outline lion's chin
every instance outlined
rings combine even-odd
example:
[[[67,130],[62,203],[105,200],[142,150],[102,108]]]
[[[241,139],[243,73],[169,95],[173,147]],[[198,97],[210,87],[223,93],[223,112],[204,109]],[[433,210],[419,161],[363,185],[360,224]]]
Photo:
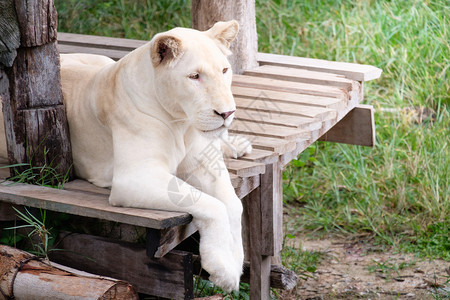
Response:
[[[211,138],[217,138],[221,136],[227,129],[228,128],[224,125],[221,126],[215,129],[211,130],[201,130],[202,134],[206,137]]]

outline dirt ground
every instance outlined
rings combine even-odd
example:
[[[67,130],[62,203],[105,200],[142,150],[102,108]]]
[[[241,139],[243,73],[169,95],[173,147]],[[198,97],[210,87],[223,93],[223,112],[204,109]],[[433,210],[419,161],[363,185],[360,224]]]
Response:
[[[301,239],[299,242],[305,250],[323,252],[323,258],[312,278],[306,280],[300,279],[297,286],[294,290],[280,293],[282,299],[369,299],[450,299],[450,263],[442,260],[427,260],[415,258],[413,254],[397,254],[390,250],[375,247],[362,241],[350,241],[335,239],[313,240]]]

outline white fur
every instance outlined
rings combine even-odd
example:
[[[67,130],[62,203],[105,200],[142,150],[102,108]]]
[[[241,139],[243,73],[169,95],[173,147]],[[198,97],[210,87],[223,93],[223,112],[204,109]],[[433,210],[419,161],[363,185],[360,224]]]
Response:
[[[226,57],[229,53],[228,46],[237,34],[237,22],[219,22],[207,32],[178,28],[157,35],[147,44],[137,49],[116,63],[105,57],[85,54],[61,55],[61,78],[71,137],[75,170],[77,175],[103,187],[111,187],[110,204],[118,206],[133,207],[187,212],[193,215],[193,222],[198,226],[201,236],[200,251],[203,268],[210,273],[212,281],[227,291],[239,289],[239,279],[242,272],[243,252],[241,233],[242,205],[231,184],[220,149],[223,148],[228,156],[237,157],[251,151],[251,144],[243,138],[227,138],[227,129],[233,118],[234,114],[225,120],[214,111],[221,113],[236,110],[231,88],[232,71]],[[188,196],[195,194],[193,205],[178,205],[170,195],[177,194],[177,181],[180,194]],[[188,76],[199,73],[199,79],[193,79]],[[224,67],[230,70],[223,75]]]

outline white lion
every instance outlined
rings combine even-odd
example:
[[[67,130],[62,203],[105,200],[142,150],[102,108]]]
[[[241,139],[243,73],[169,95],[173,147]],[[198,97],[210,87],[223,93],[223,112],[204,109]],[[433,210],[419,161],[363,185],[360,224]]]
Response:
[[[212,28],[204,32],[183,28],[177,28],[158,34],[148,43],[132,52],[117,62],[102,56],[82,54],[61,55],[61,80],[68,119],[76,174],[101,187],[111,187],[110,204],[119,206],[189,212],[201,235],[200,250],[202,266],[210,275],[213,282],[228,291],[238,288],[244,258],[241,234],[242,205],[233,188],[222,156],[222,146],[227,155],[236,157],[252,150],[247,140],[235,138],[224,147],[220,143],[227,138],[227,129],[233,119],[236,107],[231,91],[232,72],[227,57],[230,53],[229,46],[239,31],[237,21],[217,22]]]

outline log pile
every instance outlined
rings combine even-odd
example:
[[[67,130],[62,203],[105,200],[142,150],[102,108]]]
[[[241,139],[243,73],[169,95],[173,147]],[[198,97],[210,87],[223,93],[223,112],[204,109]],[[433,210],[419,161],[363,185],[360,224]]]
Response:
[[[0,300],[7,299],[125,299],[138,299],[137,293],[131,285],[123,281],[94,275],[68,268],[63,266],[37,259],[32,255],[28,253],[8,246],[0,245]]]

